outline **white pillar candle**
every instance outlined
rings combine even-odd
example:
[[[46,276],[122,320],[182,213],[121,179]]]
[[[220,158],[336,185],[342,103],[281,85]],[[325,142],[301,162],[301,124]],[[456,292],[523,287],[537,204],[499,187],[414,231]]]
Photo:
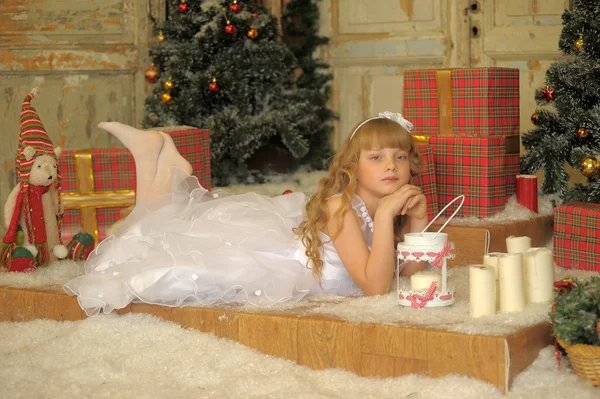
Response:
[[[498,252],[493,252],[485,254],[484,253],[483,261],[483,265],[493,268],[495,274],[495,278],[497,281],[498,277],[498,258],[504,253]]]
[[[491,267],[483,265],[472,265],[469,269],[470,304],[469,308],[471,317],[477,317],[494,314],[496,313],[496,275],[495,270]]]
[[[506,238],[507,253],[521,253],[527,249],[531,248],[531,238],[526,236],[517,237],[515,236],[510,236]]]
[[[442,277],[440,274],[431,272],[422,272],[411,275],[411,289],[413,292],[422,291],[427,291],[430,287],[432,282],[435,281],[437,282],[437,287],[436,291],[440,291],[442,288]]]
[[[497,252],[492,252],[490,253],[484,254],[483,261],[483,265],[490,267],[494,270],[495,278],[496,307],[499,303],[499,296],[500,292],[498,280],[499,273],[498,272],[498,261],[499,257],[505,253]]]
[[[525,297],[524,283],[523,276],[522,257],[520,253],[514,254],[504,254],[498,258],[499,283],[500,289],[500,310],[505,313],[512,312],[518,312],[523,311],[526,302]]]
[[[526,283],[527,301],[530,303],[545,303],[551,301],[553,297],[554,279],[554,269],[552,251],[546,248],[533,248],[523,252],[523,262],[527,278]]]

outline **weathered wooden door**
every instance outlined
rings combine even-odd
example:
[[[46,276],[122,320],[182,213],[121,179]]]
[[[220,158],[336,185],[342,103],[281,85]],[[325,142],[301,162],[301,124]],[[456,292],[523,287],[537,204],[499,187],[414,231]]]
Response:
[[[571,4],[568,0],[348,0],[320,0],[321,32],[331,38],[331,44],[322,54],[332,65],[335,78],[332,105],[340,115],[333,144],[338,148],[356,123],[366,117],[385,110],[402,110],[403,71],[407,69],[421,68],[503,66],[519,68],[521,72],[521,132],[531,128],[530,116],[535,109],[534,90],[544,82],[546,68],[559,56],[558,41],[562,27],[561,14]]]
[[[14,183],[14,155],[18,144],[20,105],[28,92],[36,85],[40,89],[33,102],[54,144],[70,149],[95,146],[106,147],[117,144],[110,136],[96,128],[98,122],[109,119],[135,125],[141,121],[146,90],[143,73],[148,66],[147,50],[151,33],[151,16],[155,18],[164,17],[164,0],[107,0],[99,1],[55,0],[1,0],[0,5],[0,108],[2,113],[1,138],[0,203],[4,202]],[[3,211],[0,220],[4,226]]]

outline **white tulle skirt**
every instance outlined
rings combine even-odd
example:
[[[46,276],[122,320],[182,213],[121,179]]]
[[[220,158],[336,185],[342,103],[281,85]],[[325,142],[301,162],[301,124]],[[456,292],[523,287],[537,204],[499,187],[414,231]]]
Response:
[[[134,301],[169,306],[200,306],[223,302],[249,302],[260,307],[323,292],[303,259],[304,250],[292,231],[301,221],[306,196],[301,193],[270,197],[252,193],[233,195],[220,191],[209,192],[200,186],[196,179],[181,171],[175,170],[173,191],[170,195],[156,199],[150,203],[137,206],[125,221],[119,233],[101,242],[85,263],[86,274],[65,283],[64,290],[71,295],[76,295],[82,308],[90,315],[122,308]]]

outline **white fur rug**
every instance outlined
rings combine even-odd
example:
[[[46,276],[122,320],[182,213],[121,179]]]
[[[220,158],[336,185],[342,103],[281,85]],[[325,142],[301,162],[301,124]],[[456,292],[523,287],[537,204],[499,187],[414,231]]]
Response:
[[[438,378],[410,375],[386,380],[360,377],[343,370],[312,370],[289,361],[264,355],[234,342],[162,321],[147,315],[130,314],[123,316],[99,316],[77,322],[59,322],[40,320],[18,323],[0,323],[0,398],[239,398],[391,398],[490,398],[503,396],[494,386],[474,379],[453,375]],[[516,379],[508,396],[512,398],[598,398],[600,390],[573,374],[564,361],[558,370],[551,346],[541,352],[537,360]]]

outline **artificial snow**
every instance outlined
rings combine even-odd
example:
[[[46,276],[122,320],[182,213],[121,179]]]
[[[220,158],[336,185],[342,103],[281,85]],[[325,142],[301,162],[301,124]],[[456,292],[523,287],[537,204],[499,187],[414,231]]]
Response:
[[[0,323],[0,381],[0,398],[56,398],[61,397],[110,398],[278,398],[359,398],[363,399],[440,398],[491,398],[503,396],[495,386],[472,378],[455,375],[434,378],[413,374],[395,378],[383,379],[360,377],[350,372],[336,369],[313,370],[286,360],[265,355],[237,343],[194,330],[188,330],[148,315],[130,314],[124,316],[104,315],[76,322],[58,322],[46,320]],[[541,351],[536,361],[516,378],[507,397],[512,398],[558,398],[569,397],[584,399],[598,397],[598,389],[575,375],[564,360],[558,369],[551,346]]]

